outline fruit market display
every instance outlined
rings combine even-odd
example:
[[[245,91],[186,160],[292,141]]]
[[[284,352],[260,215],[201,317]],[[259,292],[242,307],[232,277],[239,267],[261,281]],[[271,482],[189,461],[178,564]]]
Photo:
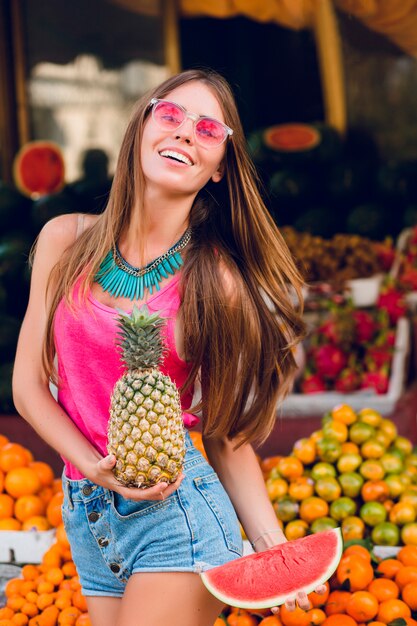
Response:
[[[5,592],[6,600],[5,605],[0,610],[0,626],[92,626],[88,615],[86,600],[82,594],[79,580],[63,525],[57,526],[56,541],[45,553],[39,565],[28,564],[23,566],[20,577],[11,579],[6,583]]]
[[[42,531],[56,527],[62,522],[61,507],[63,497],[60,479],[55,478],[52,468],[46,462],[34,460],[32,453],[25,447],[17,443],[10,442],[4,435],[0,435],[0,530],[35,530]]]
[[[201,577],[208,590],[220,600],[232,606],[252,609],[273,607],[284,603],[286,599],[300,592],[310,593],[328,580],[335,571],[341,558],[343,545],[340,529],[336,528],[317,534],[312,534],[271,548],[262,552],[248,555],[201,573]]]
[[[398,291],[385,286],[379,295],[377,306],[369,309],[357,309],[348,301],[337,304],[330,302],[328,311],[321,316],[306,340],[306,364],[298,385],[298,390],[305,394],[332,390],[343,393],[350,393],[358,390],[369,389],[378,394],[385,394],[388,390],[390,373],[395,347],[397,322],[405,313],[405,302],[398,295]]]
[[[337,234],[328,239],[318,236],[314,236],[307,232],[299,232],[290,226],[281,227],[281,232],[307,283],[323,282],[331,285],[334,290],[343,290],[346,280],[369,277],[376,274],[388,272],[392,266],[395,256],[395,250],[392,239],[388,238],[384,241],[373,241],[367,238],[352,234]]]
[[[403,544],[417,545],[417,454],[411,441],[397,434],[397,429],[394,423],[371,408],[365,408],[356,413],[348,405],[339,405],[323,417],[321,429],[312,433],[310,437],[295,441],[291,455],[284,457],[272,457],[262,461],[268,493],[288,539],[295,539],[322,530],[340,526],[344,540],[367,539],[378,545],[395,546]]]
[[[404,546],[394,558],[378,559],[372,552],[360,545],[353,544],[345,549],[336,572],[328,581],[326,594],[320,595],[313,592],[308,595],[311,608],[306,611],[297,607],[293,612],[281,605],[279,615],[273,615],[269,610],[230,608],[216,621],[214,626],[377,626],[417,626],[417,558],[417,546]]]

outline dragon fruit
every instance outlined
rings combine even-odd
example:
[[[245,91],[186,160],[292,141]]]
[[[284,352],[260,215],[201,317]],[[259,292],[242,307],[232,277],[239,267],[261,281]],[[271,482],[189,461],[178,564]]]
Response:
[[[326,390],[326,385],[324,379],[320,376],[311,372],[306,371],[300,385],[301,393],[308,394],[322,392]]]
[[[355,310],[352,314],[353,318],[355,322],[356,332],[357,341],[361,343],[367,342],[371,340],[376,330],[376,325],[374,320],[372,316],[368,312],[360,310]]]
[[[344,352],[338,347],[332,344],[325,344],[315,349],[312,355],[315,366],[316,372],[320,375],[326,378],[335,379],[345,366],[347,362],[347,358]]]
[[[336,380],[334,384],[334,389],[339,392],[344,393],[349,393],[356,390],[360,387],[361,383],[361,376],[358,370],[354,367],[348,366],[342,370],[340,374]]]
[[[362,378],[361,385],[361,389],[370,389],[374,391],[378,394],[383,394],[387,393],[388,389],[389,382],[388,373],[388,369],[386,366],[378,370],[365,372]]]
[[[391,324],[395,325],[400,317],[404,316],[406,309],[406,305],[403,293],[402,293],[393,286],[389,286],[383,291],[379,295],[377,303],[377,307],[387,312]]]
[[[365,363],[367,364],[367,368],[372,371],[382,368],[385,365],[389,365],[391,361],[393,352],[392,348],[388,346],[379,346],[375,345],[368,348],[365,354]]]

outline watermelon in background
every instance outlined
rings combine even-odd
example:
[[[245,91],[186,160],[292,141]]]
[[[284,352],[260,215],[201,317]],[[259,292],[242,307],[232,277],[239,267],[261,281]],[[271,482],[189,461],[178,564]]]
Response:
[[[17,188],[25,195],[31,198],[36,199],[44,195],[57,192],[63,187],[65,178],[65,165],[62,152],[60,148],[56,143],[49,141],[38,141],[27,142],[19,151],[15,157],[13,167],[14,180]]]

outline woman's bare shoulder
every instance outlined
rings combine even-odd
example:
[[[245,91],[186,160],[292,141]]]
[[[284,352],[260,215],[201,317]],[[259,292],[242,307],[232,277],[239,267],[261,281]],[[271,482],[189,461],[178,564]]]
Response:
[[[61,249],[65,249],[74,242],[78,235],[86,229],[93,225],[97,220],[99,216],[95,215],[87,215],[75,213],[73,214],[66,214],[60,215],[48,221],[43,227],[39,234],[38,243],[45,242],[54,245]]]

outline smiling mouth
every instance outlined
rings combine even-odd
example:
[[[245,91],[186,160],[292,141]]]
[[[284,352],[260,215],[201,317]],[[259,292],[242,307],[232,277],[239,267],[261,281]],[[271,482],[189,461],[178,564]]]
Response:
[[[183,163],[189,166],[193,166],[193,163],[188,157],[183,154],[170,150],[163,150],[159,153],[162,157],[171,159],[175,161]]]

